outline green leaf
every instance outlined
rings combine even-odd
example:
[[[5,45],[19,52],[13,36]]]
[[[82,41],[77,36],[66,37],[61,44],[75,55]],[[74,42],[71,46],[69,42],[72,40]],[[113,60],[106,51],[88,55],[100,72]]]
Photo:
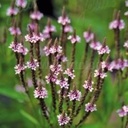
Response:
[[[27,119],[31,122],[36,125],[39,125],[39,122],[33,117],[28,113],[23,110],[20,110],[20,113]]]

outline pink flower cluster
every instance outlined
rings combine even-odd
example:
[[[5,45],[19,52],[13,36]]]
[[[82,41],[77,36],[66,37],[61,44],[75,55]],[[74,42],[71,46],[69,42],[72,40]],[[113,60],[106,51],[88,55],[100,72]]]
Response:
[[[9,28],[9,30],[11,35],[21,35],[21,32],[19,27],[13,27],[15,26]]]
[[[27,0],[16,0],[16,6],[18,7],[25,8],[27,4]]]
[[[20,74],[22,70],[23,72],[27,67],[23,64],[18,64],[14,67],[15,71],[15,74]]]
[[[85,103],[85,111],[88,112],[92,112],[98,110],[96,108],[96,104],[87,103],[86,105]]]
[[[101,77],[99,78],[103,79],[108,76],[107,75],[103,70],[104,69],[97,69],[99,70],[95,70],[94,73],[94,77]]]
[[[18,8],[13,7],[9,7],[7,10],[7,14],[6,12],[7,16],[12,16],[17,15],[19,11]]]
[[[64,71],[64,74],[68,75],[71,79],[74,79],[75,77],[74,70],[72,70],[68,68]]]
[[[63,126],[69,123],[70,119],[69,115],[68,117],[66,113],[62,114],[64,113],[60,114],[57,116],[59,125],[62,126]]]
[[[94,38],[94,33],[93,33],[89,31],[85,31],[83,34],[83,36],[87,43],[91,42]]]
[[[71,101],[75,100],[80,101],[81,97],[81,92],[78,90],[71,90],[68,95],[68,96],[70,100]]]
[[[58,23],[62,24],[63,25],[70,24],[71,21],[70,20],[68,17],[69,16],[60,16],[58,19]]]
[[[34,20],[41,20],[41,19],[43,16],[43,14],[39,11],[36,10],[30,14],[30,18]]]
[[[26,55],[28,53],[28,49],[24,47],[21,43],[13,42],[12,42],[9,47],[10,48],[15,52],[20,53],[24,55]]]
[[[126,105],[122,106],[122,108],[118,110],[117,111],[118,115],[121,117],[127,116],[128,112],[128,106],[124,106]]]
[[[72,44],[77,43],[78,43],[82,40],[81,39],[78,35],[73,36],[75,35],[71,35],[67,38],[71,41]]]
[[[36,70],[37,67],[39,67],[39,62],[35,59],[31,59],[31,60],[27,62],[27,68],[29,68],[33,70]]]
[[[94,83],[94,82],[90,80],[86,80],[88,81],[85,81],[83,87],[87,90],[91,92],[92,92],[93,88],[92,86]]]
[[[48,95],[47,90],[43,87],[40,89],[38,86],[34,91],[34,97],[37,98],[42,98],[43,99],[48,97]]]

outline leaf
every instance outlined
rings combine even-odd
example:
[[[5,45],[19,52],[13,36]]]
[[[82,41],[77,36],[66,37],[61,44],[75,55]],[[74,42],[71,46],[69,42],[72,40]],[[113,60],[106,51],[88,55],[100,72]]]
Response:
[[[39,122],[33,117],[28,113],[23,110],[20,110],[20,113],[27,119],[31,122],[36,125],[39,125]]]

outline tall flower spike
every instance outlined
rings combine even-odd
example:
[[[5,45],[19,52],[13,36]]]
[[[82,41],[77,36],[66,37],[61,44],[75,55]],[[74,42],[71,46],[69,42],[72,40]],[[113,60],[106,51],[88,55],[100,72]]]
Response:
[[[70,19],[69,19],[67,15],[66,17],[65,8],[65,7],[63,7],[62,14],[63,15],[58,18],[58,23],[62,24],[64,27],[65,25],[70,23]]]

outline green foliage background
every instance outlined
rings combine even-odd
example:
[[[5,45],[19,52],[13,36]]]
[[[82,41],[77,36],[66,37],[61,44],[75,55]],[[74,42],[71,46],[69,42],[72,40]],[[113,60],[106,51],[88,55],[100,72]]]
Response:
[[[14,55],[8,47],[12,40],[12,38],[8,32],[8,28],[10,25],[10,19],[6,15],[6,11],[12,1],[8,0],[0,0],[0,42],[3,38],[3,32],[5,28],[7,32],[7,37],[6,42],[0,44],[0,128],[41,128],[39,123],[44,124],[43,128],[47,128],[46,122],[38,119],[36,114],[33,114],[32,106],[28,102],[28,100],[25,94],[17,92],[15,89],[15,85],[19,83],[18,77],[15,74],[14,69],[15,63],[15,59]],[[124,0],[54,0],[55,12],[58,16],[61,15],[61,11],[64,4],[68,14],[72,21],[72,25],[76,30],[78,35],[83,36],[83,31],[87,29],[89,25],[96,34],[98,39],[101,43],[105,36],[107,39],[107,43],[111,48],[113,58],[114,56],[114,49],[113,32],[108,29],[109,22],[112,20],[113,12],[116,9],[121,11],[122,18],[124,19],[126,24],[127,29],[127,22],[128,18],[124,17],[124,12],[128,10],[125,6]],[[116,111],[121,105],[118,99],[117,94],[118,89],[117,88],[116,81],[113,80],[110,74],[106,80],[104,85],[102,94],[98,103],[98,111],[94,113],[89,117],[87,121],[81,128],[118,128],[121,121],[116,112]],[[84,49],[84,41],[82,38],[82,42],[77,47],[76,62],[80,62],[83,55]],[[28,14],[27,9],[30,9],[29,4],[27,8],[24,12],[24,16],[23,24],[24,35],[26,32],[26,23],[28,23]],[[123,94],[124,102],[128,103],[127,97],[128,95],[128,91],[127,93],[128,88],[127,86],[128,82],[126,81],[121,83],[121,86],[124,86],[125,93]],[[125,31],[121,33],[122,36],[121,41],[122,46],[125,39]],[[45,17],[42,21],[41,28],[43,28],[46,22],[47,18]],[[54,19],[52,24],[55,24],[59,32],[60,31],[60,27]],[[69,49],[68,52],[70,53],[70,46],[72,45],[68,44]],[[77,72],[79,67],[76,67]],[[39,109],[37,106],[35,109]],[[38,114],[40,114],[40,110],[39,112]]]

